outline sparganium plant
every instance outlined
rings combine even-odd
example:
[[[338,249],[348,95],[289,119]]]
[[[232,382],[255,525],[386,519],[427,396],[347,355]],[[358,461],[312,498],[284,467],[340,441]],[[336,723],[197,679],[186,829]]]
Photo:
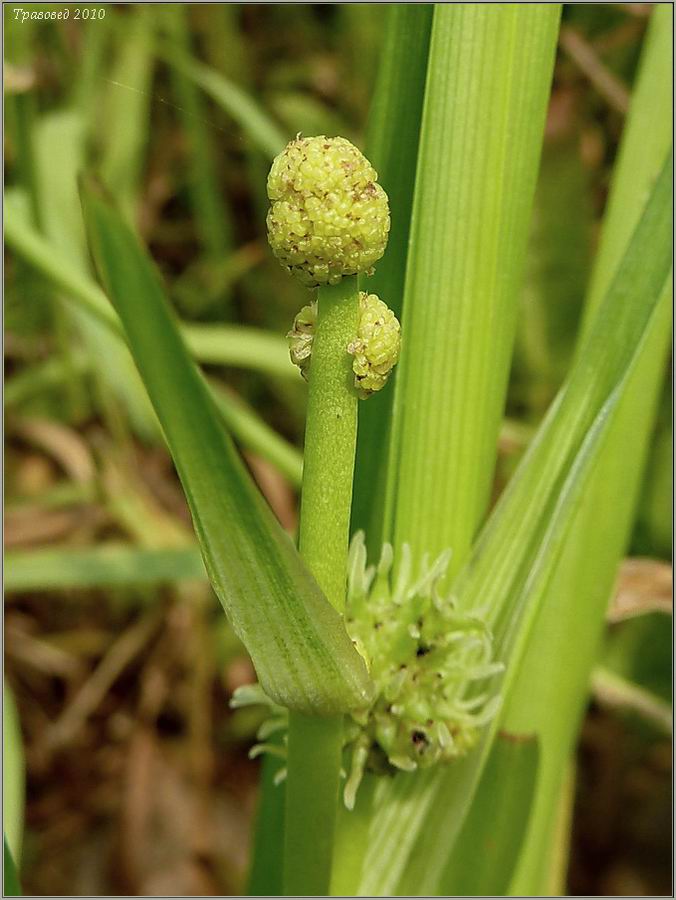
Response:
[[[53,284],[55,299],[68,298],[105,328],[113,351],[124,334],[157,413],[183,484],[210,579],[251,657],[276,712],[262,732],[286,757],[286,786],[272,788],[274,759],[267,757],[250,889],[254,895],[538,895],[563,892],[561,841],[570,785],[564,784],[611,586],[630,526],[669,341],[671,242],[671,9],[657,3],[615,173],[580,344],[564,385],[495,506],[490,502],[529,220],[552,72],[559,10],[552,4],[394,4],[366,144],[390,194],[394,214],[390,247],[374,275],[373,289],[401,312],[404,349],[396,381],[361,409],[359,487],[351,491],[359,395],[381,389],[398,354],[399,329],[392,313],[358,281],[382,257],[389,230],[388,201],[369,162],[344,138],[297,138],[276,158],[270,178],[270,239],[280,263],[318,295],[296,318],[291,352],[309,379],[298,553],[249,477],[227,432],[247,446],[253,431],[232,415],[190,357],[213,362],[197,331],[173,317],[156,273],[129,227],[94,181],[82,182],[90,249],[113,310],[88,275],[59,256],[63,185],[75,183],[75,156],[62,154],[69,178],[53,162],[54,133],[70,135],[74,118],[58,116],[39,136],[39,184],[55,176],[60,189],[35,193],[44,235],[31,224],[25,197],[9,198],[6,237],[15,252]],[[13,577],[44,577],[45,565],[13,559]],[[269,122],[260,147],[272,159],[285,140]],[[267,701],[260,687],[238,693],[238,702]],[[539,289],[551,306],[551,275],[542,274]],[[269,436],[251,447],[274,461]],[[381,563],[368,568],[359,528],[365,528],[370,558]],[[198,66],[196,83],[214,87]],[[260,118],[248,134],[261,142]],[[349,527],[358,532],[348,560]]]

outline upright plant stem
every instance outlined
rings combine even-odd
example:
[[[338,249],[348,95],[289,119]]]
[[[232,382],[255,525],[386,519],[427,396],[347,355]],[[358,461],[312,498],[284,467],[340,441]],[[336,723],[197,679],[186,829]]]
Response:
[[[313,345],[308,403],[300,525],[300,552],[330,602],[339,611],[344,610],[351,498],[357,426],[357,397],[354,390],[350,355],[345,351],[357,328],[359,303],[356,277],[348,277],[336,286],[321,288],[319,292],[317,327]],[[286,790],[284,888],[287,895],[321,895],[329,892],[342,743],[342,716],[327,718],[310,717],[291,712],[289,718],[288,771]]]

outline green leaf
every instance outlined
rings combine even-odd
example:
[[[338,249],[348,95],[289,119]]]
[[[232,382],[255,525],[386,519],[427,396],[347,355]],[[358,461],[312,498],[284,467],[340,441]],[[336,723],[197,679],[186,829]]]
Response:
[[[25,767],[22,734],[18,711],[14,697],[6,681],[3,681],[3,820],[5,841],[15,860],[20,860],[23,838],[25,794]]]
[[[536,626],[528,653],[504,719],[504,728],[538,732],[542,746],[541,773],[532,818],[511,889],[514,894],[538,894],[546,889],[554,821],[565,770],[574,748],[609,600],[620,561],[625,552],[651,437],[651,429],[668,359],[671,312],[671,284],[665,284],[657,313],[648,331],[590,491],[571,529],[571,534]],[[588,300],[582,340],[586,339],[593,326],[604,329],[603,298],[627,249],[649,193],[658,176],[672,138],[672,119],[673,9],[658,4],[653,13],[615,169]],[[654,263],[655,247],[645,246],[642,263],[647,276]]]
[[[184,579],[207,579],[199,548],[193,547],[153,550],[120,544],[102,544],[92,548],[52,547],[43,549],[8,552],[5,557],[5,590],[9,593],[42,592],[56,590],[96,588],[145,584],[169,583]]]
[[[102,282],[123,323],[132,353],[161,423],[185,491],[210,580],[234,628],[250,654],[264,690],[278,703],[303,712],[328,715],[362,705],[371,687],[363,661],[352,646],[339,615],[325,599],[289,539],[251,481],[231,441],[219,423],[208,390],[185,348],[155,271],[134,236],[101,193],[100,188],[90,180],[83,187],[83,204],[90,245]]]
[[[3,834],[4,854],[4,896],[22,896],[20,884],[17,870],[9,848],[6,835]]]
[[[537,777],[539,751],[536,737],[500,733],[494,743],[482,776],[482,792],[477,794],[458,838],[450,869],[445,872],[445,884],[452,884],[455,896],[506,896],[522,839],[526,829]]]
[[[387,7],[388,22],[375,93],[369,117],[365,153],[378,172],[379,180],[389,197],[392,220],[387,249],[372,278],[362,280],[362,288],[377,294],[400,317],[402,308],[413,197],[433,10],[432,4],[392,4]],[[395,369],[389,386],[360,405],[351,531],[364,530],[370,556],[378,558],[382,543],[382,507],[386,478],[383,435],[389,432],[394,384],[398,373]]]
[[[116,57],[113,63],[111,77],[106,79],[109,87],[104,102],[105,113],[99,124],[99,132],[103,132],[101,167],[104,177],[114,190],[130,220],[134,218],[150,131],[148,126],[151,110],[154,45],[154,32],[157,19],[151,8],[142,5],[129,9],[129,16],[122,20],[114,41]]]
[[[594,697],[599,705],[616,711],[635,714],[651,724],[664,734],[671,735],[673,728],[673,714],[671,705],[637,683],[602,666],[598,666],[593,670],[591,683]]]
[[[507,665],[500,689],[507,697],[516,679],[533,623],[547,596],[547,590],[591,478],[644,345],[660,315],[660,303],[671,265],[671,159],[669,155],[655,184],[623,261],[606,295],[597,320],[565,384],[477,541],[469,560],[452,588],[459,609],[478,611],[493,626],[497,656]],[[396,827],[385,827],[391,807],[384,801],[372,824],[372,832],[388,835],[370,849],[374,855],[361,888],[368,893],[417,892],[452,892],[442,873],[475,791],[498,722],[491,723],[478,750],[441,773],[395,777],[391,801],[400,808]],[[418,786],[418,801],[410,808],[411,787],[401,781]],[[396,845],[399,862],[386,865]]]
[[[286,135],[261,106],[243,89],[211,68],[170,47],[165,47],[161,53],[176,70],[203,90],[232,117],[257,148],[270,159],[274,158],[284,147],[293,135]]]
[[[560,11],[558,5],[435,5],[418,161],[402,320],[402,351],[395,388],[385,507],[385,534],[397,548],[410,541],[415,560],[452,548],[450,578],[461,567],[488,504],[508,377],[533,195],[549,94]],[[430,448],[445,448],[432,454]]]
[[[214,145],[217,138],[208,124],[204,99],[193,82],[188,79],[179,68],[175,67],[172,73],[173,87],[178,104],[178,110],[189,149],[187,178],[192,211],[203,245],[208,255],[216,259],[223,256],[232,246],[233,227],[229,212],[222,202],[218,174],[217,158]],[[186,6],[182,2],[163,8],[163,21],[174,45],[179,53],[189,55],[192,35]]]

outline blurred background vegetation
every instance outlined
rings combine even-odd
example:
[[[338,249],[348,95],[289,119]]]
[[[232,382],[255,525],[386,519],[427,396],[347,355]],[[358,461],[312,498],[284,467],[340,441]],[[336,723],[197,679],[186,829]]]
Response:
[[[33,894],[228,894],[242,890],[260,765],[246,756],[258,722],[256,711],[227,709],[232,690],[255,676],[203,575],[180,487],[130,359],[96,310],[97,293],[83,237],[75,177],[84,166],[98,169],[151,249],[196,354],[219,389],[226,414],[255,478],[285,527],[295,528],[305,387],[285,359],[284,335],[306,294],[274,261],[265,243],[265,179],[270,159],[294,134],[341,134],[362,143],[383,38],[386,6],[374,5],[123,5],[69,8],[68,20],[23,21],[4,5],[6,252],[5,287],[5,832],[20,865],[24,891]],[[579,747],[569,882],[571,894],[665,894],[671,891],[671,379],[665,371],[664,395],[628,558],[621,570]],[[515,359],[494,490],[499,493],[567,371],[613,163],[651,5],[588,4],[565,7],[535,210]],[[27,4],[22,10],[64,11],[64,4]],[[75,18],[77,8],[96,16]]]

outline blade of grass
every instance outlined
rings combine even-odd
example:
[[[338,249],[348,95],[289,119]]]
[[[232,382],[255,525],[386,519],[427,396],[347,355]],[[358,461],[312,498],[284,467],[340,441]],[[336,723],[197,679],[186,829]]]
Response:
[[[23,839],[24,815],[25,768],[21,727],[15,699],[7,683],[3,681],[3,823],[5,840],[12,854],[13,860],[20,861]]]
[[[433,9],[431,4],[394,4],[387,7],[388,22],[374,99],[369,117],[365,153],[378,172],[379,180],[388,194],[392,218],[387,249],[373,276],[363,280],[362,288],[379,295],[396,314],[401,317],[413,196]],[[389,386],[360,407],[351,531],[364,530],[370,556],[377,556],[383,541],[382,526],[382,509],[386,470],[382,456],[383,436],[387,434],[390,426],[393,389]],[[396,379],[396,368],[391,380]]]
[[[338,613],[328,603],[244,469],[229,438],[215,416],[211,398],[180,337],[157,275],[132,234],[91,179],[83,188],[83,203],[91,249],[105,287],[123,322],[131,350],[158,415],[184,487],[210,579],[234,629],[247,648],[265,692],[282,705],[310,714],[329,715],[361,705],[370,692],[366,668],[349,640]]]
[[[135,546],[115,544],[103,544],[92,548],[76,549],[68,546],[43,549],[8,552],[5,557],[4,588],[9,593],[20,593],[165,583],[183,580],[204,580],[207,576],[198,546],[157,550],[141,549]]]
[[[628,540],[668,351],[671,308],[669,283],[660,302],[660,309],[629,387],[585,508],[580,512],[558,570],[511,702],[505,713],[505,727],[536,729],[542,740],[542,766],[531,824],[511,889],[516,893],[539,893],[547,883],[554,815],[568,758],[572,752],[616,570]],[[592,276],[579,348],[599,319],[602,298],[617,270],[640,215],[645,197],[658,173],[671,138],[672,78],[672,9],[666,6],[657,6],[647,33],[645,49],[614,175],[597,259]],[[648,265],[654,248],[647,247],[644,264]],[[575,661],[569,659],[574,645]]]
[[[193,216],[198,227],[203,246],[208,256],[219,260],[232,246],[232,226],[221,198],[211,131],[207,124],[207,118],[202,97],[194,83],[187,78],[179,67],[173,67],[173,82],[183,129],[189,144],[188,173],[188,185]],[[173,44],[182,55],[189,56],[191,32],[185,4],[178,3],[164,8],[162,20],[166,25]]]
[[[4,405],[5,409],[21,405],[31,398],[62,387],[73,374],[80,376],[89,370],[90,362],[84,354],[75,352],[67,362],[62,356],[50,357],[44,361],[23,369],[6,380],[4,387]]]
[[[7,837],[3,833],[4,856],[4,895],[11,897],[22,895],[20,885],[17,869],[7,842]]]
[[[502,731],[495,740],[482,777],[482,791],[477,793],[458,838],[452,860],[452,868],[445,873],[446,884],[452,884],[456,896],[506,896],[522,840],[528,823],[538,770],[539,754],[537,739],[533,736],[511,735]]]
[[[453,548],[450,576],[461,566],[488,502],[507,382],[530,215],[547,106],[560,9],[555,5],[486,5],[456,4],[435,6],[418,163],[402,322],[403,346],[395,390],[385,509],[385,533],[397,547],[410,541],[415,559]],[[430,448],[444,448],[444,452],[429,453]]]
[[[563,381],[570,365],[590,271],[592,224],[592,208],[589,178],[581,158],[579,133],[575,130],[561,135],[555,134],[546,139],[535,198],[535,207],[529,245],[526,281],[517,336],[514,367],[510,389],[513,402],[527,407],[531,417],[539,421]]]
[[[201,363],[250,369],[278,377],[298,380],[298,371],[290,361],[288,345],[286,339],[278,334],[251,326],[191,323],[182,325],[182,330],[188,346],[192,353]]]
[[[252,142],[270,160],[283,149],[291,135],[286,135],[261,106],[243,89],[211,68],[192,59],[188,56],[167,45],[162,45],[160,49],[161,56],[184,77],[196,85],[209,96],[233,119]]]
[[[300,451],[281,437],[261,419],[249,405],[232,393],[221,388],[213,382],[210,382],[214,399],[222,420],[225,425],[232,433],[238,443],[260,455],[272,463],[295,487],[300,487],[303,468],[303,458]]]
[[[56,255],[84,271],[88,268],[82,218],[77,191],[77,174],[84,160],[84,126],[80,114],[74,110],[65,110],[43,115],[36,129],[36,151],[40,189],[40,211],[45,237],[53,245]],[[65,360],[69,361],[73,325],[82,339],[88,354],[93,361],[106,360],[105,367],[96,366],[94,370],[100,378],[101,389],[121,406],[137,434],[149,441],[158,433],[151,407],[127,349],[99,321],[93,321],[77,307],[64,304],[61,297],[56,297],[56,310],[64,316],[68,330],[62,342]]]
[[[19,184],[26,190],[32,223],[38,228],[40,224],[39,191],[37,180],[33,132],[37,110],[37,98],[33,89],[19,93],[9,94],[6,98],[6,116],[7,138],[13,151],[14,161]],[[31,65],[33,55],[34,23],[19,21],[12,13],[9,7],[3,7],[4,33],[5,40],[3,46],[5,57],[9,63],[19,66]]]
[[[151,7],[142,4],[129,9],[129,15],[116,22],[118,30],[114,38],[116,57],[112,71],[105,103],[106,115],[99,127],[104,136],[101,146],[101,170],[106,181],[112,188],[126,214],[132,219],[136,214],[140,183],[150,131],[147,125],[151,112],[151,89],[152,85],[155,15]]]

